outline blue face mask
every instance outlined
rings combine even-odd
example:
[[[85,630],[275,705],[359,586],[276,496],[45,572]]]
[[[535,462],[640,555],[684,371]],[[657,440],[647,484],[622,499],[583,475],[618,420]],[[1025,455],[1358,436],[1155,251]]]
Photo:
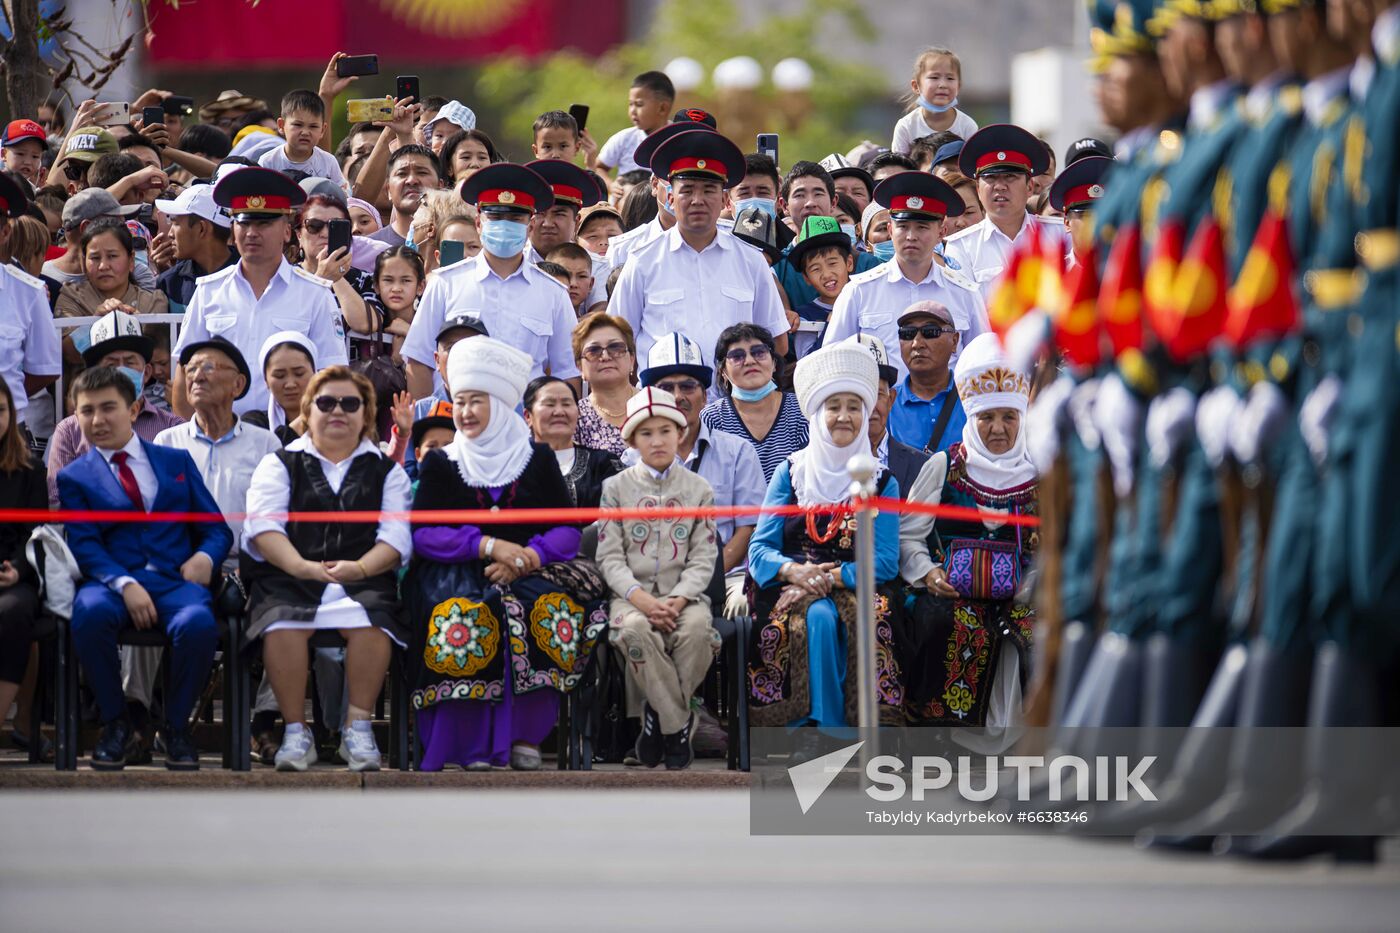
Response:
[[[128,367],[123,366],[117,368],[120,373],[125,376],[134,384],[137,397],[140,398],[143,392],[144,378],[144,372]]]
[[[674,210],[671,204],[672,192],[672,186],[668,183],[664,184],[665,195],[665,199],[660,202],[660,207],[667,215],[674,216]]]
[[[871,248],[871,253],[878,259],[883,262],[893,259],[895,254],[895,245],[892,240],[888,240],[874,244]]]
[[[776,383],[771,380],[760,388],[750,390],[742,388],[736,385],[731,387],[731,394],[733,398],[748,402],[756,402],[764,399],[777,389]]]
[[[918,102],[922,108],[926,111],[934,113],[944,113],[957,107],[959,100],[955,97],[951,103],[942,106],[933,104],[919,96]]]
[[[481,229],[481,237],[483,248],[491,255],[499,259],[510,259],[522,253],[527,239],[528,231],[526,224],[512,221],[487,219]]]
[[[843,224],[838,225],[840,230],[846,234],[851,242],[853,249],[856,245],[857,240],[856,233],[856,229],[854,224]]]
[[[777,220],[776,200],[752,197],[739,200],[734,203],[734,212],[736,216],[745,209],[756,208],[761,210],[773,220]]]
[[[412,225],[405,239],[405,246],[416,251],[416,244],[414,236],[414,229]]]

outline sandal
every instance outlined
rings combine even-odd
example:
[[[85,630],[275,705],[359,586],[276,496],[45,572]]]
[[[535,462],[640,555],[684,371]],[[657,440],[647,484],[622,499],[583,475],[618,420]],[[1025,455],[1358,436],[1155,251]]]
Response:
[[[281,746],[274,731],[263,731],[252,736],[250,741],[252,754],[260,762],[267,765],[274,765],[277,752]]]

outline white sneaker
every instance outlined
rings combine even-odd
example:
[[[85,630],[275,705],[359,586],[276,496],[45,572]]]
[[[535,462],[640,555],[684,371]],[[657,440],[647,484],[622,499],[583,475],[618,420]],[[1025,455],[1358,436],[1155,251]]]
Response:
[[[371,722],[367,720],[353,721],[342,733],[342,740],[339,750],[340,756],[346,761],[351,772],[378,771],[381,766],[381,755],[376,743]]]
[[[282,743],[274,757],[276,771],[292,771],[303,772],[318,761],[313,734],[301,724],[289,724],[286,728]]]
[[[464,766],[464,770],[470,772],[488,772],[492,770],[492,766],[489,761],[473,761]]]
[[[528,771],[535,771],[541,769],[542,757],[538,749],[523,745],[514,745],[511,750],[510,759],[510,767],[515,770]]]

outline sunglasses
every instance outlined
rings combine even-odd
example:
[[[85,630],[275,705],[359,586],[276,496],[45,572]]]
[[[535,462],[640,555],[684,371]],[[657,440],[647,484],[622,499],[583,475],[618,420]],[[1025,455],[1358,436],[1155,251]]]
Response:
[[[629,348],[623,341],[613,341],[604,346],[596,345],[591,345],[583,349],[582,354],[583,358],[589,361],[595,362],[605,357],[616,359],[631,353]]]
[[[326,395],[315,397],[314,404],[322,413],[330,413],[338,407],[346,414],[352,414],[360,410],[362,406],[362,399],[357,396],[338,397]]]
[[[724,358],[730,363],[737,365],[744,363],[746,359],[750,358],[759,363],[769,360],[771,356],[770,351],[766,345],[760,344],[748,349],[742,348],[732,349],[725,354]]]
[[[927,324],[919,326],[906,326],[898,328],[898,336],[901,341],[911,341],[917,336],[921,336],[926,340],[934,340],[946,333],[950,334],[956,333],[956,329],[950,325]]]
[[[668,392],[674,395],[682,393],[692,393],[702,389],[702,384],[693,379],[674,382],[665,382],[657,383],[654,387],[660,390]]]
[[[305,230],[314,235],[318,235],[326,229],[330,221],[318,219],[307,219],[302,222],[302,226]]]

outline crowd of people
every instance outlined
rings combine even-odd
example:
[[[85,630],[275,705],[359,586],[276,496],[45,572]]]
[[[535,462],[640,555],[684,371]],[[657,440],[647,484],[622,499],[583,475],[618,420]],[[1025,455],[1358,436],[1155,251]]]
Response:
[[[198,122],[97,126],[95,102],[11,122],[4,133],[0,435],[1,504],[220,513],[229,520],[148,526],[70,521],[66,538],[83,576],[73,610],[73,638],[103,724],[91,766],[107,770],[149,756],[153,661],[116,644],[122,626],[166,629],[173,677],[161,724],[168,767],[197,768],[188,717],[217,650],[213,597],[235,586],[248,611],[247,645],[263,662],[252,736],[257,756],[283,770],[315,763],[319,744],[305,721],[307,670],[314,667],[334,753],[356,771],[380,765],[370,718],[393,651],[404,651],[426,769],[538,768],[560,704],[596,651],[614,651],[625,669],[636,764],[687,768],[698,723],[695,694],[720,648],[715,616],[753,619],[747,702],[755,725],[809,726],[800,756],[820,752],[822,731],[855,724],[856,568],[850,461],[872,455],[881,497],[979,509],[974,520],[883,510],[874,523],[878,702],[881,723],[1002,729],[1099,710],[1076,725],[1187,725],[1209,676],[1296,687],[1259,725],[1304,724],[1305,698],[1344,677],[1374,722],[1391,715],[1376,684],[1395,662],[1396,555],[1381,481],[1395,444],[1395,134],[1400,19],[1392,0],[1100,1],[1093,6],[1096,89],[1116,144],[1086,137],[1059,157],[1027,128],[978,124],[958,106],[962,62],[944,47],[919,53],[892,142],[780,165],[728,138],[716,116],[678,100],[665,73],[638,74],[628,94],[630,125],[599,145],[562,109],[535,120],[531,162],[508,162],[463,101],[401,98],[383,122],[358,124],[336,141],[326,114],[352,82],[329,63],[318,89],[287,92],[278,110],[231,90],[200,110]],[[23,682],[40,598],[24,549],[32,528],[6,522],[0,584],[0,710]],[[750,514],[545,523],[409,524],[395,513],[430,510],[749,506]],[[1096,706],[1143,672],[1169,696]],[[379,524],[287,519],[286,513],[384,512]],[[173,342],[143,315],[182,314]],[[55,331],[54,318],[96,316],[91,327]],[[344,648],[309,647],[322,630],[338,632]],[[711,605],[711,581],[723,577],[724,605]],[[1250,674],[1221,658],[1245,650]]]

